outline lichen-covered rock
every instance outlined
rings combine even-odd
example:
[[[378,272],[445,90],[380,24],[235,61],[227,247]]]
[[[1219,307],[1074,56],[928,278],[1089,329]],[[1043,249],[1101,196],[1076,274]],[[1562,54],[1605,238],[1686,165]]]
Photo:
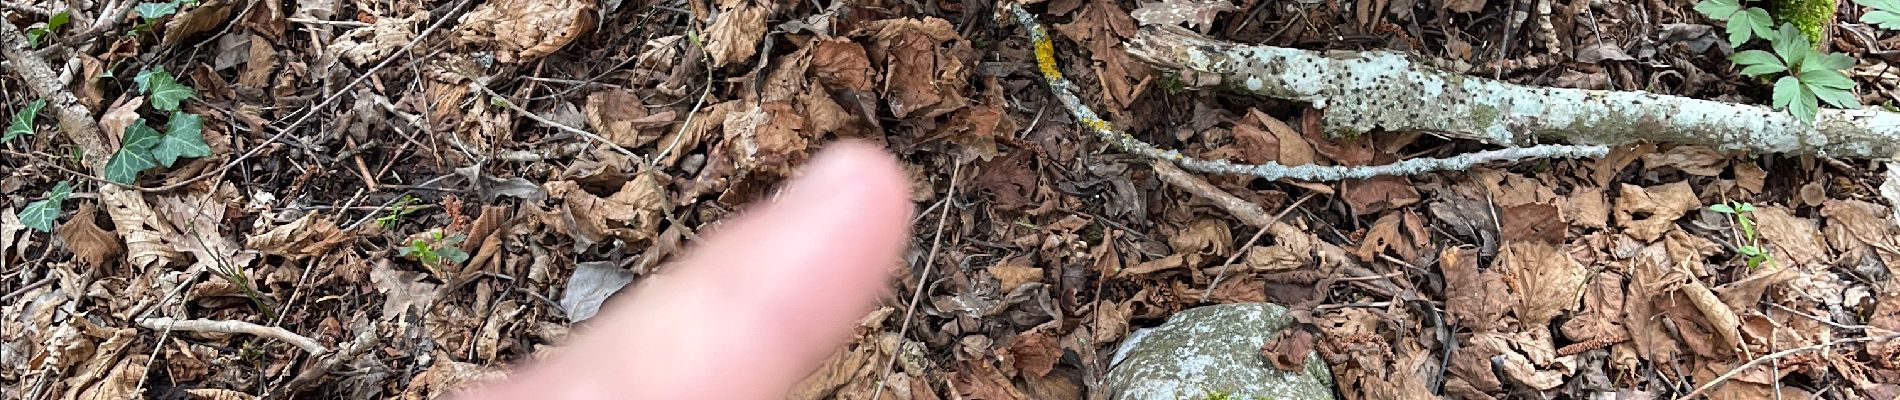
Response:
[[[1236,399],[1329,400],[1334,398],[1329,369],[1316,354],[1308,355],[1304,370],[1294,372],[1277,370],[1261,355],[1261,348],[1270,337],[1291,323],[1284,307],[1263,303],[1243,303],[1201,307],[1180,312],[1161,326],[1137,331],[1120,347],[1104,380],[1110,400],[1194,400],[1214,398]]]

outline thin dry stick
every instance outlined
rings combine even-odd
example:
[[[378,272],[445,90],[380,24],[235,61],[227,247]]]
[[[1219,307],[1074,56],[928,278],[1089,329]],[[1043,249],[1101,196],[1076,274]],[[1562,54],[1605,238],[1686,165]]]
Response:
[[[1243,254],[1247,248],[1252,246],[1268,231],[1267,227],[1263,226],[1257,229],[1256,233],[1252,236],[1227,259],[1218,269],[1217,275],[1207,286],[1200,297],[1200,302],[1207,302],[1217,285],[1226,277],[1229,267]],[[1274,221],[1279,221],[1292,211],[1314,196],[1314,193],[1309,193],[1297,200],[1273,218]]]
[[[207,320],[199,319],[187,320],[159,317],[138,320],[138,325],[150,329],[165,331],[209,332],[220,333],[242,333],[279,340],[294,345],[311,354],[318,355],[328,353],[329,349],[315,340],[278,327],[268,327],[248,322],[232,320]]]
[[[1712,388],[1732,378],[1742,372],[1763,363],[1775,360],[1798,353],[1831,347],[1835,345],[1861,342],[1893,340],[1900,337],[1900,333],[1881,336],[1867,336],[1820,343],[1786,350],[1758,357],[1721,375],[1699,387],[1695,390],[1680,398],[1684,400],[1692,399]]]
[[[307,123],[313,116],[333,103],[351,89],[365,81],[412,49],[423,40],[451,20],[474,1],[464,0],[451,8],[449,12],[418,34],[403,46],[353,80],[337,90],[316,105],[310,108],[289,125],[281,129],[275,134],[243,154],[222,165],[213,173],[202,174],[176,183],[155,188],[138,188],[142,191],[153,192],[169,191],[191,184],[208,177],[221,177],[232,168],[244,161],[258,155],[271,143],[280,141],[285,136]]]
[[[588,131],[566,125],[546,118],[538,114],[524,109],[517,105],[510,99],[493,91],[481,83],[471,82],[470,86],[490,95],[499,100],[502,105],[530,119],[543,125],[567,132],[575,134],[604,145],[626,156],[637,159],[642,157],[596,134]]]
[[[954,208],[954,204],[946,204],[941,212],[937,222],[930,249],[925,256],[925,264],[922,272],[918,277],[914,292],[906,307],[906,311],[900,326],[899,340],[907,336],[908,329],[914,316],[914,312],[922,297],[934,264],[935,256],[942,241],[943,233],[949,211]],[[961,161],[954,164],[949,187],[944,198],[953,199],[956,193],[958,179],[960,175]],[[879,377],[879,382],[888,382],[888,376],[892,371],[898,354],[892,354],[882,368]],[[884,385],[879,383],[874,391],[873,400],[880,400]],[[952,203],[955,200],[946,200]]]
[[[379,328],[378,324],[372,322],[350,342],[342,344],[336,351],[325,355],[311,367],[305,369],[287,383],[279,394],[285,397],[299,393],[332,371],[347,363],[358,359],[362,354],[375,347],[380,343]]]

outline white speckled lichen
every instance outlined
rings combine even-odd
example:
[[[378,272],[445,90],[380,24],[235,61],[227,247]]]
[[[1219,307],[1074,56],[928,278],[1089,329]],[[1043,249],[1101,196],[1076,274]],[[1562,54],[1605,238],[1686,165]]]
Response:
[[[1175,28],[1146,26],[1127,44],[1130,54],[1165,69],[1180,71],[1186,82],[1211,82],[1227,90],[1243,87],[1253,94],[1309,103],[1324,110],[1323,128],[1336,135],[1375,131],[1435,131],[1506,146],[1557,140],[1580,144],[1621,144],[1639,140],[1708,146],[1723,150],[1889,159],[1900,155],[1900,114],[1871,109],[1851,110],[1822,109],[1811,127],[1786,114],[1763,107],[1637,92],[1530,87],[1448,72],[1412,60],[1402,53],[1383,51],[1321,53],[1315,51],[1221,42]]]

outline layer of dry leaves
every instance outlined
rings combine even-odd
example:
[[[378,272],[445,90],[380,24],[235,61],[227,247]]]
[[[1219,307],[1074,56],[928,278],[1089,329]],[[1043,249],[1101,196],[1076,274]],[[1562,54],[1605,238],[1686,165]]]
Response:
[[[154,208],[135,221],[110,219],[56,134],[7,142],[0,181],[0,399],[187,398],[431,398],[548,352],[623,288],[661,270],[709,224],[765,196],[827,141],[851,137],[882,143],[909,162],[920,224],[889,298],[861,321],[857,334],[789,397],[912,399],[1079,399],[1094,396],[1112,349],[1128,332],[1202,303],[1269,301],[1292,306],[1302,326],[1266,348],[1262,363],[1316,349],[1330,364],[1345,399],[1552,397],[1674,398],[1720,379],[1709,398],[1893,398],[1900,390],[1900,346],[1883,338],[1900,329],[1900,296],[1890,295],[1900,260],[1900,234],[1879,165],[1823,158],[1751,156],[1649,144],[1622,147],[1607,157],[1321,184],[1206,176],[1215,186],[1275,213],[1306,236],[1267,236],[1214,204],[1158,181],[1147,165],[1085,137],[1040,85],[1025,38],[986,2],[847,2],[544,0],[346,2],[303,0],[290,4],[210,1],[186,7],[157,28],[99,38],[74,57],[74,92],[115,138],[144,102],[128,79],[143,62],[166,66],[201,93],[185,110],[203,116],[214,153],[141,182],[154,187],[204,174],[252,148],[267,148],[220,178],[142,195]],[[1316,132],[1318,111],[1299,105],[1188,92],[1120,51],[1138,23],[1181,24],[1224,38],[1314,48],[1408,50],[1522,83],[1656,92],[1744,101],[1761,95],[1731,79],[1707,25],[1683,3],[1555,1],[1556,50],[1532,33],[1493,22],[1529,5],[1504,1],[1044,0],[1029,6],[1054,26],[1065,70],[1118,127],[1193,154],[1236,161],[1362,165],[1476,149],[1412,131],[1336,140]],[[135,323],[149,317],[242,321],[287,329],[338,351],[367,342],[350,357],[306,353],[282,341],[241,334],[153,331]],[[61,179],[82,182],[54,234],[27,230],[14,212]],[[398,249],[455,236],[465,262],[423,263]],[[279,143],[265,139],[316,102],[333,94],[342,99]],[[1709,204],[1751,202],[1754,239]],[[1737,250],[1758,240],[1774,261],[1751,269]],[[9,111],[31,99],[0,79]],[[33,14],[0,7],[0,21],[38,21]],[[1375,276],[1346,278],[1339,265],[1361,265]],[[1891,88],[1897,79],[1869,71],[1872,88]],[[905,320],[905,300],[921,289],[917,315]],[[391,56],[364,85],[341,89]]]

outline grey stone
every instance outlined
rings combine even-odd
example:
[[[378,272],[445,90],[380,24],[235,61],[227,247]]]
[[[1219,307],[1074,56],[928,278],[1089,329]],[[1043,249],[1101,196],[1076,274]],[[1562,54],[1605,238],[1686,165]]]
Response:
[[[1334,400],[1330,370],[1317,354],[1309,354],[1304,370],[1295,372],[1279,371],[1260,352],[1268,338],[1293,322],[1283,306],[1263,303],[1242,303],[1200,307],[1178,313],[1163,325],[1134,332],[1120,347],[1103,382],[1111,400],[1198,400],[1221,396],[1227,399]]]

